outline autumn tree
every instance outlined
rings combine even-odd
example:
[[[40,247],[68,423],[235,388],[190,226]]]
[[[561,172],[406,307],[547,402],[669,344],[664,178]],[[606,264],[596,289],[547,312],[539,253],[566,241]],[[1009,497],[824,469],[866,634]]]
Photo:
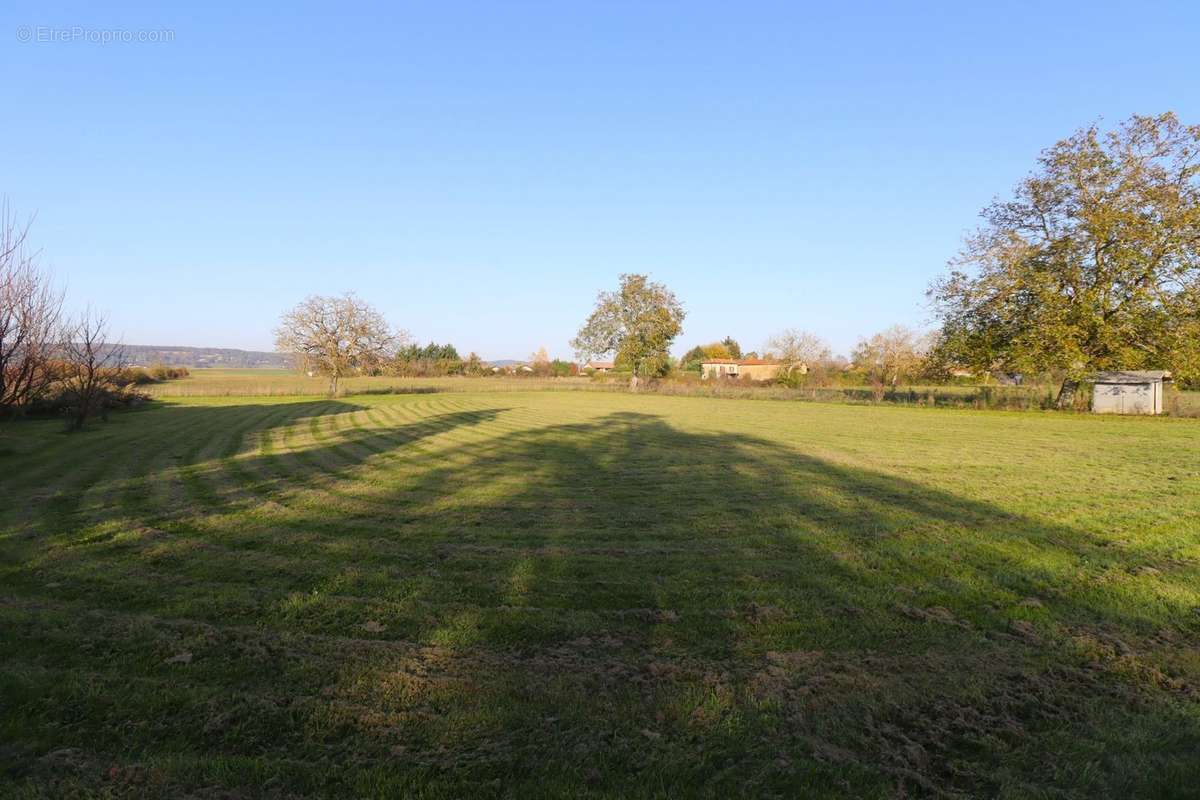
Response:
[[[20,224],[5,202],[0,207],[0,413],[10,416],[20,414],[43,394],[54,378],[50,363],[56,346],[60,343],[60,324],[63,295],[54,285],[49,273],[38,265],[37,253],[28,246],[29,223]]]
[[[737,342],[728,337],[723,341],[696,346],[686,352],[680,361],[680,368],[686,371],[699,371],[703,363],[707,361],[737,359],[742,358],[742,352]]]
[[[406,333],[392,331],[381,313],[348,292],[341,297],[323,296],[310,296],[282,317],[276,332],[276,349],[280,352],[295,354],[303,368],[327,376],[329,380],[329,395],[336,395],[340,378],[369,370],[383,362],[392,346],[399,340],[407,340]]]
[[[927,349],[927,340],[920,333],[902,325],[896,325],[859,341],[851,356],[855,368],[861,370],[880,394],[885,386],[895,387],[901,380],[910,379],[919,372]]]
[[[543,346],[530,356],[530,366],[534,373],[539,376],[547,376],[552,374],[551,361],[547,352],[544,346]]]
[[[1171,113],[1154,117],[1135,116],[1107,133],[1094,126],[1082,129],[1042,153],[1037,171],[1018,184],[1011,200],[994,202],[981,213],[985,224],[969,238],[948,274],[933,284],[929,293],[942,326],[939,358],[981,372],[997,370],[1030,373],[1060,371],[1066,376],[1059,394],[1060,405],[1070,404],[1076,383],[1095,369],[1173,368],[1179,378],[1200,378],[1200,125],[1185,126]]]
[[[471,376],[478,376],[484,374],[485,370],[485,366],[478,354],[472,351],[464,362],[464,374]]]
[[[727,345],[723,342],[716,342],[704,345],[701,349],[706,360],[727,359],[733,359],[738,357],[733,354]]]
[[[651,281],[646,275],[622,274],[618,291],[599,293],[595,308],[572,342],[581,361],[615,353],[615,362],[632,370],[631,387],[636,388],[639,378],[663,375],[670,368],[669,347],[681,330],[685,312],[673,293],[662,284]]]

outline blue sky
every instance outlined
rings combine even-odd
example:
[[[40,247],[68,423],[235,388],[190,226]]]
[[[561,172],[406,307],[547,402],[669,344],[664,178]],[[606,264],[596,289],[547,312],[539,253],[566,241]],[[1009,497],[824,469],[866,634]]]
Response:
[[[1033,167],[1038,151],[1083,125],[1173,109],[1187,122],[1200,122],[1200,3],[839,4],[658,2],[540,3],[289,4],[270,11],[217,2],[199,6],[9,3],[0,12],[0,59],[8,108],[0,134],[0,190],[21,212],[37,212],[34,237],[75,303],[105,309],[128,343],[270,348],[277,316],[307,294],[355,291],[421,340],[450,341],[487,358],[524,357],[539,346],[564,357],[598,290],[613,287],[620,272],[648,272],[674,289],[689,311],[677,350],[732,334],[749,350],[784,326],[813,329],[845,353],[858,337],[896,322],[926,324],[925,291],[992,197],[1004,194]],[[20,29],[173,31],[170,42],[17,41]]]

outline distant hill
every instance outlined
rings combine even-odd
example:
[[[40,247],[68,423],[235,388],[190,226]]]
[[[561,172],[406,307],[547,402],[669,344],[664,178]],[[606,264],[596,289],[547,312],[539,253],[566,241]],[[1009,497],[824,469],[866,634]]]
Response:
[[[158,363],[170,366],[242,368],[270,368],[291,369],[293,365],[289,357],[282,353],[221,348],[138,345],[122,345],[128,364],[140,366],[148,366]],[[502,359],[485,362],[490,366],[506,367],[522,365],[529,362],[515,359]]]
[[[220,348],[169,346],[123,345],[127,362],[134,365],[147,366],[158,363],[174,366],[241,368],[291,368],[289,356],[280,353]]]

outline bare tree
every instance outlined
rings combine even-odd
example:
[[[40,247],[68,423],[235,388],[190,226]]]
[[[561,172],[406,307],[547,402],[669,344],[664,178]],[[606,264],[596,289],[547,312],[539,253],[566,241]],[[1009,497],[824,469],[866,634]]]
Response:
[[[47,389],[52,379],[49,361],[57,340],[63,295],[54,285],[50,274],[39,266],[36,253],[27,247],[29,223],[19,224],[6,201],[0,204],[0,412],[10,415],[20,414]]]
[[[831,360],[832,352],[827,342],[817,335],[800,329],[789,328],[771,337],[764,346],[764,350],[768,357],[778,360],[791,367],[802,363],[806,367],[815,367]]]
[[[109,325],[104,316],[89,309],[65,328],[65,336],[61,348],[64,361],[62,368],[62,387],[67,403],[68,427],[72,430],[82,429],[88,420],[97,413],[106,415],[110,399],[115,387],[112,381],[113,374],[124,365],[124,351],[122,345],[109,342]]]
[[[348,292],[341,297],[311,296],[283,316],[276,332],[276,350],[297,355],[304,369],[317,372],[329,378],[329,395],[336,395],[340,378],[371,369],[384,361],[390,348],[400,340],[407,341],[407,335],[402,332],[393,333],[381,313]]]

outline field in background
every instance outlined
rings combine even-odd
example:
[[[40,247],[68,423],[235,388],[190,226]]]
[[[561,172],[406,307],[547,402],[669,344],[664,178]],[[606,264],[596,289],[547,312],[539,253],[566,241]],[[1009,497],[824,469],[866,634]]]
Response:
[[[321,377],[308,377],[294,370],[193,369],[188,378],[148,386],[149,393],[158,398],[197,397],[256,397],[323,396],[328,389],[328,379]],[[591,382],[587,378],[546,379],[502,377],[471,378],[461,377],[421,378],[404,378],[384,376],[346,378],[341,381],[340,394],[351,395],[367,393],[453,391],[486,391],[584,387]]]
[[[289,396],[322,396],[329,386],[325,377],[310,378],[292,371],[240,369],[194,369],[189,377],[146,387],[154,397]],[[585,377],[563,378],[481,377],[404,378],[381,376],[343,379],[340,394],[347,396],[368,393],[396,393],[561,390],[625,392],[628,386],[621,380],[596,381]],[[882,401],[891,404],[980,408],[1036,409],[1052,401],[1057,387],[1037,386],[938,386],[920,385],[899,387],[886,393]],[[667,382],[647,391],[668,395],[863,403],[877,402],[869,387],[797,389],[723,381]],[[1168,391],[1167,412],[1177,416],[1200,416],[1200,392]]]
[[[539,797],[794,796],[1188,797],[1200,783],[1200,427],[1194,421],[689,398],[597,392],[456,392],[316,399],[202,397],[163,402],[70,437],[57,421],[28,421],[3,429],[0,493],[0,786],[13,796],[198,797]]]

